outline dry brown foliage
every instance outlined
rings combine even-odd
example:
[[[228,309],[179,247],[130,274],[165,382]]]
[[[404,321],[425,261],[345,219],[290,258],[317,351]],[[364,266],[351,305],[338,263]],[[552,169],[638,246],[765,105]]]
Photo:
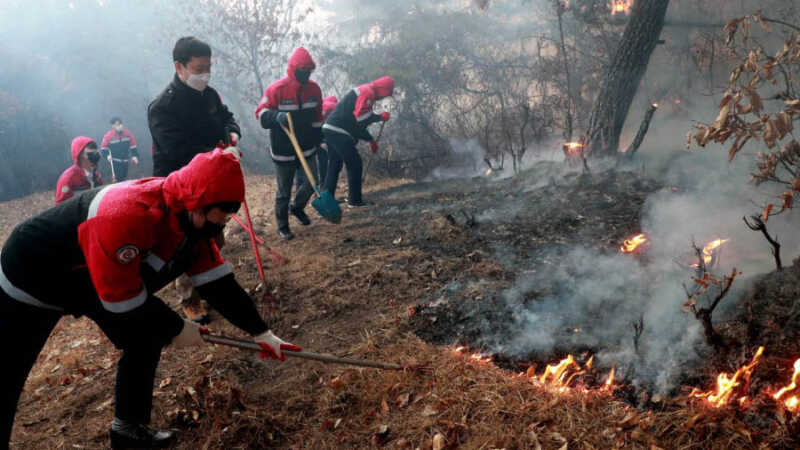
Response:
[[[729,50],[742,61],[732,72],[729,81],[729,86],[719,105],[719,113],[712,124],[697,124],[692,138],[703,148],[710,142],[725,144],[733,140],[728,152],[728,161],[732,161],[747,142],[753,140],[767,148],[756,154],[756,170],[752,175],[752,181],[757,184],[771,182],[783,185],[787,188],[779,197],[781,201],[781,209],[773,213],[771,204],[765,206],[765,216],[777,214],[792,207],[794,198],[800,191],[800,144],[793,135],[794,123],[800,116],[800,100],[797,93],[799,80],[797,75],[800,68],[800,32],[792,32],[784,41],[782,48],[772,55],[756,40],[751,38],[751,24],[758,24],[768,35],[772,30],[760,12],[750,16],[734,19],[725,26]],[[767,91],[774,92],[767,98],[763,97]],[[772,101],[780,102],[777,108]]]

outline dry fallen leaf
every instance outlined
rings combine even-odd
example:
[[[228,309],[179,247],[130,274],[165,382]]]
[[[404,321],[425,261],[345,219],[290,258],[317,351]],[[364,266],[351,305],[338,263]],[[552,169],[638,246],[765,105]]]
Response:
[[[385,397],[381,400],[381,411],[384,415],[389,413],[389,408],[388,403]]]
[[[340,378],[342,377],[335,377],[328,382],[328,387],[332,389],[337,391],[342,389],[344,386],[344,381]]]
[[[409,392],[410,393],[405,393],[400,395],[396,398],[396,402],[399,408],[402,408],[407,407],[410,401],[411,393]]]
[[[159,388],[163,388],[167,386],[171,383],[171,377],[168,377],[164,379],[159,383]]]
[[[434,437],[432,441],[432,446],[433,450],[443,450],[446,444],[445,436],[441,433],[437,433]]]
[[[424,416],[428,416],[428,417],[432,416],[437,415],[440,413],[434,406],[430,405],[426,405],[422,413]]]

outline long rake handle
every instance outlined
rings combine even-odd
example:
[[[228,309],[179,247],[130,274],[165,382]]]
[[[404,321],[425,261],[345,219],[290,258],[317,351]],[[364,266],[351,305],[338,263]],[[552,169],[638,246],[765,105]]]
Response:
[[[305,172],[317,196],[321,195],[317,187],[316,179],[313,175],[309,167],[306,159],[300,147],[294,132],[293,122],[291,113],[286,113],[289,123],[289,130],[281,124],[280,126],[289,138]]]
[[[332,355],[315,353],[303,351],[295,351],[283,350],[282,352],[288,356],[328,363],[333,363],[390,370],[403,370],[407,368],[399,365],[366,360],[361,360],[337,357]],[[217,344],[230,346],[253,351],[262,352],[262,348],[256,342],[245,341],[222,336],[204,334],[202,337],[206,342]]]

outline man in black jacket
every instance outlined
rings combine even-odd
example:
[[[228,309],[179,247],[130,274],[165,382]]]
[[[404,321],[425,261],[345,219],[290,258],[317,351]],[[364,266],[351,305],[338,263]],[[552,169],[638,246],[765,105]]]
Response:
[[[211,49],[209,45],[193,37],[182,37],[176,42],[173,52],[175,74],[171,82],[148,107],[148,121],[153,143],[153,176],[164,176],[186,165],[196,154],[211,151],[219,141],[228,142],[232,139],[237,140],[241,133],[233,115],[223,103],[218,92],[208,85],[211,65]]]
[[[182,37],[176,43],[173,50],[175,74],[171,82],[148,107],[148,121],[153,143],[153,176],[164,177],[188,164],[196,154],[211,151],[219,141],[236,143],[242,133],[232,114],[224,104],[216,90],[209,86],[211,63],[211,47],[206,43],[193,37]],[[185,277],[180,277],[175,284],[186,316],[200,323],[208,323],[207,308]],[[216,240],[220,248],[225,243],[221,232]]]

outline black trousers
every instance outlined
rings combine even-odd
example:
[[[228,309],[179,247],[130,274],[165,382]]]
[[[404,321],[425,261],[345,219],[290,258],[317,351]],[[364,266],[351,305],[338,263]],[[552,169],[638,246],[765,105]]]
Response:
[[[119,161],[113,160],[112,162],[114,170],[113,174],[116,176],[116,181],[119,182],[127,180],[128,175],[129,161]]]
[[[324,185],[324,189],[335,195],[338,179],[343,166],[346,166],[348,181],[348,202],[357,204],[362,202],[362,177],[363,165],[362,160],[356,148],[357,141],[348,135],[327,130],[323,130],[325,142],[327,142],[329,158],[328,168]]]
[[[0,449],[8,445],[19,398],[26,379],[49,335],[64,313],[57,311],[31,306],[13,299],[0,289],[0,341],[3,345],[3,378],[7,381],[0,390]],[[131,329],[124,323],[126,318],[105,310],[99,303],[84,313],[98,324],[114,345],[124,351],[118,362],[115,386],[115,416],[130,422],[149,424],[152,405],[152,391],[156,370],[164,344],[163,339],[149,338],[150,330],[140,329],[138,335],[131,336]],[[170,313],[168,306],[156,306],[157,315]]]
[[[311,173],[315,176],[317,185],[321,185],[324,183],[326,175],[328,162],[328,151],[324,148],[318,147],[315,157],[310,159],[316,159],[317,165],[317,169],[316,173]],[[298,189],[306,182],[307,178],[305,172],[302,167],[298,167],[295,180],[296,180],[296,189]]]
[[[275,165],[277,185],[277,189],[275,197],[275,212],[277,224],[279,229],[289,229],[289,216],[290,202],[292,208],[296,208],[301,210],[305,208],[314,191],[308,180],[304,177],[304,183],[297,189],[294,200],[295,201],[291,201],[291,194],[295,176],[298,170],[303,170],[299,160],[288,162],[276,162]],[[312,173],[316,172],[317,168],[316,160],[316,155],[306,159]]]

